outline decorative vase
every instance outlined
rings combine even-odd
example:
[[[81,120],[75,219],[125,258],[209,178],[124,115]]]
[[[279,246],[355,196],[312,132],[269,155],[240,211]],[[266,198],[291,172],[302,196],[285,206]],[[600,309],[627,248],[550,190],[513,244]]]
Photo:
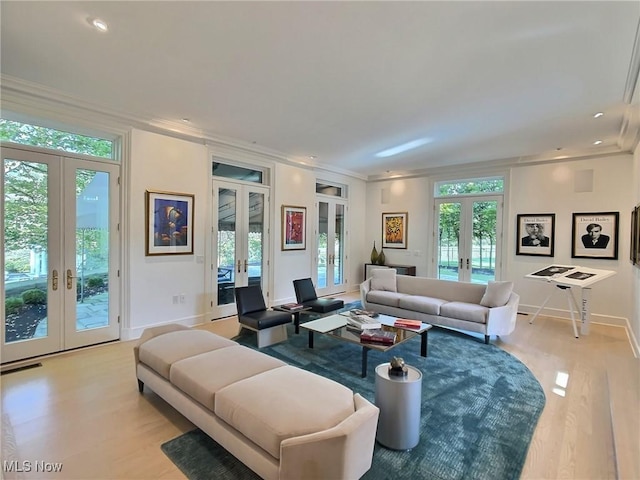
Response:
[[[378,253],[375,246],[375,242],[374,240],[373,248],[371,252],[371,262],[372,264],[376,264],[378,260]]]
[[[381,249],[379,254],[377,260],[378,265],[384,265],[385,263],[385,256],[383,250]]]

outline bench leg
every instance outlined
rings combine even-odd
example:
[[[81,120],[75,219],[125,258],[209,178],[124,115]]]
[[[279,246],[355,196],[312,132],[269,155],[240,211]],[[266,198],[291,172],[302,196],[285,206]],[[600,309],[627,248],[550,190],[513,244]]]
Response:
[[[483,336],[485,337],[485,344],[489,344],[490,342],[490,336],[488,335]]]
[[[144,383],[140,380],[138,378],[138,388],[140,393],[143,393],[144,387]]]

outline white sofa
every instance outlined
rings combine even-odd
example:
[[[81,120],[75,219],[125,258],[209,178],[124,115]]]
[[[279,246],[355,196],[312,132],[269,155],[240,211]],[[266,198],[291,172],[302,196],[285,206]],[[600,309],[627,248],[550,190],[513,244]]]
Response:
[[[168,325],[146,329],[134,349],[138,383],[141,394],[146,385],[263,479],[358,479],[371,467],[379,408],[341,384],[299,368],[210,332],[177,325]]]
[[[480,333],[485,336],[485,343],[489,343],[490,335],[509,335],[515,327],[520,296],[514,292],[512,282],[490,282],[486,285],[429,278],[399,275],[392,269],[374,269],[370,277],[360,285],[360,295],[363,308],[396,317],[416,319],[429,324]]]

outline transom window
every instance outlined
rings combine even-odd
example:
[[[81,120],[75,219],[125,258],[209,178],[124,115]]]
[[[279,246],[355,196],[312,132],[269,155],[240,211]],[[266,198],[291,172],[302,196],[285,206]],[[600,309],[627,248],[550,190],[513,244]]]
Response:
[[[243,167],[241,166],[230,164],[214,161],[212,173],[214,177],[221,177],[230,179],[263,184],[264,177],[264,173],[262,170]]]
[[[107,139],[88,136],[20,122],[0,118],[0,140],[21,144],[65,151],[70,153],[90,155],[96,157],[114,159],[114,141]]]
[[[444,181],[436,182],[434,188],[434,195],[436,198],[443,197],[484,194],[489,193],[504,193],[504,177],[488,177],[486,178],[479,178],[464,180]]]

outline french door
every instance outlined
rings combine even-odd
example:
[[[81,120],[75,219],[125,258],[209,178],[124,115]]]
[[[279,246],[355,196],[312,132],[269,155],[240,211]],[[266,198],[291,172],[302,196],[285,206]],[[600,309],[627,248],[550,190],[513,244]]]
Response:
[[[2,314],[2,363],[103,342],[119,338],[118,218],[119,206],[118,183],[119,165],[12,148],[1,148],[3,164],[1,184],[3,233],[4,237],[2,259],[5,275],[2,291],[4,308]]]
[[[346,202],[342,200],[318,198],[317,215],[318,220],[316,238],[317,249],[316,266],[316,292],[318,296],[330,295],[346,291],[344,264],[346,256],[345,252],[346,216]]]
[[[269,188],[255,185],[248,185],[231,182],[214,181],[214,216],[213,223],[216,227],[217,233],[214,237],[214,249],[217,267],[213,278],[214,290],[214,299],[212,303],[214,319],[234,315],[236,311],[234,289],[239,286],[256,285],[262,286],[264,295],[269,294],[264,287],[264,280],[267,276],[268,228],[268,216]]]
[[[502,230],[501,224],[502,196],[490,195],[490,196],[436,199],[435,205],[436,215],[434,216],[437,223],[434,233],[437,237],[436,242],[437,278],[478,283],[486,283],[499,277],[499,262],[501,246]]]

